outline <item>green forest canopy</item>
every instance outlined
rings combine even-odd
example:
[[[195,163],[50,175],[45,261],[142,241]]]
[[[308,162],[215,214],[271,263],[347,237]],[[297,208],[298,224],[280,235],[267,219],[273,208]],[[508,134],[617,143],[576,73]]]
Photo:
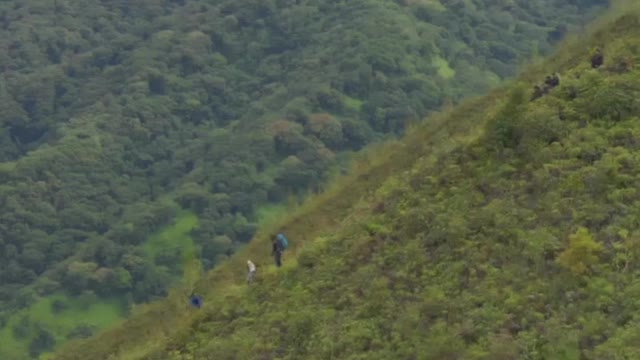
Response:
[[[148,251],[147,239],[168,227],[183,229],[195,215],[199,219],[184,243],[194,244],[207,269],[220,262],[253,237],[258,223],[258,210],[265,205],[282,203],[290,196],[316,191],[346,155],[382,138],[402,133],[407,123],[416,121],[445,103],[481,93],[515,73],[518,65],[536,54],[546,54],[566,32],[578,29],[606,5],[607,1],[586,0],[476,1],[400,1],[366,0],[332,1],[176,1],[149,0],[124,3],[93,1],[10,1],[0,3],[0,200],[3,210],[0,222],[0,327],[17,322],[8,315],[61,291],[74,296],[119,297],[133,304],[166,294],[167,287],[180,271],[181,254],[170,251]],[[36,353],[51,346],[53,336],[44,330],[26,336]]]
[[[229,262],[213,270],[199,285],[207,300],[203,310],[193,311],[173,297],[154,305],[124,324],[84,343],[74,343],[52,359],[63,360],[112,357],[125,360],[250,359],[492,359],[635,359],[640,357],[640,284],[640,244],[638,228],[640,165],[640,67],[640,6],[593,33],[589,40],[572,44],[510,85],[439,116],[413,130],[402,142],[383,147],[369,166],[317,197],[281,225],[297,246],[278,270],[263,248],[269,239],[263,236],[241,250]],[[244,286],[241,267],[247,256],[259,260],[260,281],[254,286]],[[533,86],[541,83],[549,72],[558,72],[561,82],[541,97],[533,97]],[[592,64],[593,48],[603,49],[604,65]]]

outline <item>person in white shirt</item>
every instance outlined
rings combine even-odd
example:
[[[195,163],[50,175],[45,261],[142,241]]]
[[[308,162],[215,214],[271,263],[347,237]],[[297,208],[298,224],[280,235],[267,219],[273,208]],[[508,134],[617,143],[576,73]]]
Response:
[[[248,267],[249,271],[247,278],[247,282],[250,283],[251,283],[255,280],[256,272],[256,267],[254,263],[250,260],[247,260]]]

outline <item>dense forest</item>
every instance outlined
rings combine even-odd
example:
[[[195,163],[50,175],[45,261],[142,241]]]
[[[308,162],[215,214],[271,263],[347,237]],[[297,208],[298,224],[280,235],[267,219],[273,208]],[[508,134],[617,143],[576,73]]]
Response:
[[[640,166],[640,67],[640,5],[595,30],[588,40],[567,44],[549,60],[534,67],[507,86],[438,116],[410,131],[403,141],[382,147],[350,175],[319,196],[311,198],[304,207],[280,224],[295,245],[282,268],[276,269],[264,247],[269,237],[261,236],[211,272],[197,285],[207,304],[197,311],[175,297],[149,307],[123,325],[84,343],[74,343],[52,359],[71,360],[91,358],[141,360],[246,359],[466,359],[474,360],[527,359],[607,360],[640,358],[640,286],[640,243],[638,229]],[[244,275],[236,270],[248,257],[260,259],[258,284],[243,285]],[[542,97],[533,90],[556,72],[560,83],[548,82]]]
[[[295,0],[145,0],[136,2],[9,0],[0,2],[0,205],[0,325],[0,357],[14,339],[22,344],[14,349],[35,356],[67,338],[86,337],[120,309],[167,294],[167,288],[180,276],[185,255],[194,253],[208,269],[221,262],[254,237],[260,220],[286,210],[290,198],[320,191],[330,175],[341,170],[353,152],[382,139],[404,133],[405,127],[444,105],[482,93],[515,74],[518,66],[532,58],[547,54],[566,33],[580,29],[609,3],[605,0],[403,0]],[[42,321],[97,304],[98,298],[114,306],[95,325],[70,320],[57,330]]]

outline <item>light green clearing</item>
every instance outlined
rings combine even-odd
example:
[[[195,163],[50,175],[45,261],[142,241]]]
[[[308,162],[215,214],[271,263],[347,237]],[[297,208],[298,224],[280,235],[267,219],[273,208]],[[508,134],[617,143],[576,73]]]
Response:
[[[264,226],[265,224],[269,224],[274,222],[281,218],[286,212],[287,208],[286,204],[267,204],[269,205],[264,205],[257,210],[257,215],[258,223],[260,227]]]
[[[493,87],[497,87],[501,82],[502,81],[498,75],[490,71],[485,71],[485,75],[490,86]]]
[[[0,330],[0,359],[28,359],[28,350],[30,341],[37,335],[34,326],[37,322],[53,335],[58,346],[67,341],[66,335],[79,325],[89,325],[95,327],[96,331],[112,325],[124,317],[125,309],[124,301],[113,298],[99,301],[94,297],[79,297],[73,298],[61,293],[57,293],[41,299],[28,308],[22,310],[10,317],[6,326]],[[13,326],[19,323],[23,316],[27,316],[32,322],[28,336],[23,339],[16,339],[13,334]],[[63,302],[69,307],[58,313],[52,312],[52,304],[56,299]]]
[[[361,100],[347,96],[343,96],[343,100],[345,107],[351,110],[356,111],[360,111],[363,103]]]
[[[150,237],[142,246],[143,251],[153,260],[162,250],[169,249],[174,249],[184,254],[193,254],[195,251],[195,243],[189,234],[191,230],[197,227],[199,222],[197,215],[188,211],[180,211],[177,215],[174,224],[166,227]]]
[[[449,64],[446,59],[443,58],[439,56],[437,56],[432,60],[432,64],[438,68],[437,72],[439,76],[440,76],[445,79],[449,79],[455,76],[456,73],[454,69],[449,66]]]

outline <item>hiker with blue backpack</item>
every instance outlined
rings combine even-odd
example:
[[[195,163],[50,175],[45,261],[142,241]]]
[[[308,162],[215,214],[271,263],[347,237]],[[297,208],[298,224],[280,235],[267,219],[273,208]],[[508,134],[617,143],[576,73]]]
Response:
[[[281,267],[282,263],[282,253],[287,249],[288,245],[288,241],[286,237],[281,233],[272,236],[272,254],[274,257],[277,267]]]
[[[191,305],[197,308],[201,308],[202,306],[202,297],[199,295],[192,293],[190,296],[190,301]]]

